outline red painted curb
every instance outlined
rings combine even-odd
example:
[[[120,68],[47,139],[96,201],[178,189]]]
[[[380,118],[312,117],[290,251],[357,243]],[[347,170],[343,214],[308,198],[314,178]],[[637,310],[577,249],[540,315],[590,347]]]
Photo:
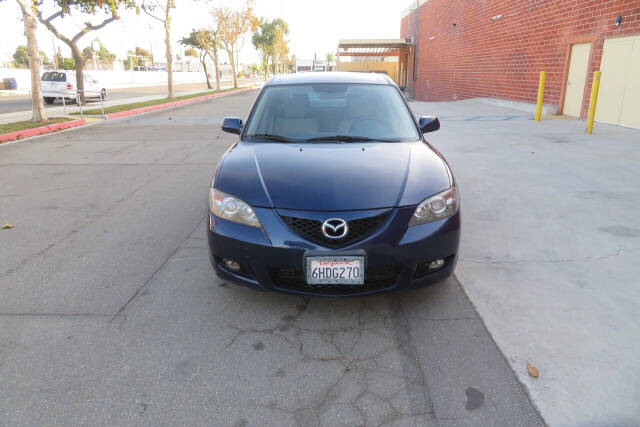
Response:
[[[220,92],[202,96],[180,100],[144,107],[113,113],[107,114],[106,119],[112,119],[124,117],[167,108],[187,104],[194,102],[240,93],[256,89],[253,87],[244,88],[230,91]]]
[[[4,142],[31,137],[56,131],[75,127],[83,125],[88,122],[84,119],[75,120],[37,127],[4,134],[0,134],[0,142]]]

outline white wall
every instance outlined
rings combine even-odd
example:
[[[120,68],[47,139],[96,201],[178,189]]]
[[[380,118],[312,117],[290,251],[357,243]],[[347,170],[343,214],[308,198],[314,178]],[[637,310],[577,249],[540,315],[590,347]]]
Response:
[[[104,85],[107,89],[114,88],[136,86],[150,86],[167,84],[167,72],[158,71],[85,71]],[[26,69],[10,69],[0,68],[0,82],[5,78],[15,77],[17,81],[18,90],[22,91],[26,90],[30,90],[30,71]],[[205,77],[203,72],[173,72],[174,83],[199,83],[205,81]]]

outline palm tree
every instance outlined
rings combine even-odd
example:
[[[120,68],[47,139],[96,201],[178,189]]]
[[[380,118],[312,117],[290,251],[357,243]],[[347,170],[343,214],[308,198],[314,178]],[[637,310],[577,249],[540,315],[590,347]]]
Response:
[[[330,71],[330,62],[332,62],[334,58],[334,55],[331,53],[327,53],[326,56],[327,65],[325,71]]]

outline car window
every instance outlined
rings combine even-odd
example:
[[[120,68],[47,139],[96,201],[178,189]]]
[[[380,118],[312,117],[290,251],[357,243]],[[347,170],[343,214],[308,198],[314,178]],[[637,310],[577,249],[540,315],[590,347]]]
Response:
[[[250,138],[250,135],[275,135],[289,139],[298,140],[336,136],[361,137],[394,141],[403,141],[418,140],[420,136],[416,128],[412,115],[397,88],[391,85],[369,84],[323,84],[298,84],[266,87],[261,94],[246,125],[244,136]]]
[[[48,72],[44,73],[41,80],[44,81],[62,82],[66,82],[66,74],[62,72]]]

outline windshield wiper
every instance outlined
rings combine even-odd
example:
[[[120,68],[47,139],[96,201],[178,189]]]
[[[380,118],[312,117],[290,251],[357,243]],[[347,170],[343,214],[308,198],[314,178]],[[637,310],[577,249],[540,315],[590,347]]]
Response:
[[[363,136],[336,135],[335,135],[333,136],[327,136],[310,138],[305,140],[306,142],[321,141],[329,141],[352,142],[368,142],[372,141],[379,142],[398,142],[398,139],[378,138],[374,138]]]
[[[298,142],[296,140],[279,135],[271,134],[248,134],[250,135],[245,135],[245,137],[252,138],[257,138],[281,142]]]

